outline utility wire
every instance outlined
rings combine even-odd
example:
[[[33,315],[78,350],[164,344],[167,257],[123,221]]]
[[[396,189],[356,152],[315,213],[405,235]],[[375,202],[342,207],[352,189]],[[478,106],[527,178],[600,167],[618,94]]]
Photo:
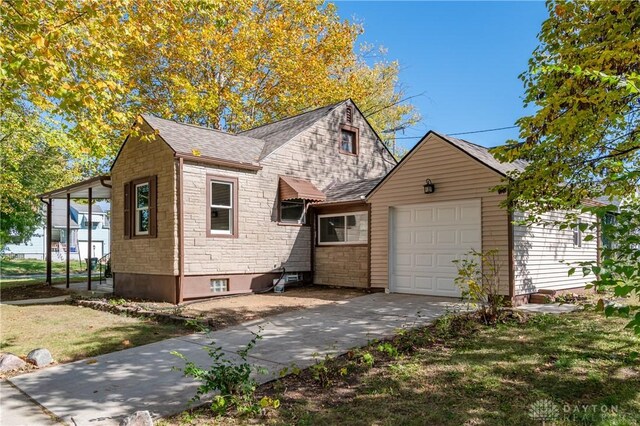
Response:
[[[473,134],[478,133],[482,133],[496,131],[511,129],[519,127],[520,126],[512,126],[498,128],[488,129],[472,131],[453,133],[449,133],[450,136],[459,135]]]
[[[480,130],[464,132],[453,133],[449,133],[447,134],[451,136],[458,135],[462,135],[478,133],[482,133],[496,131],[511,129],[519,127],[517,126],[507,126],[509,127],[505,127],[489,129]],[[424,136],[398,136],[400,137],[395,137],[395,139],[419,139],[423,137]]]

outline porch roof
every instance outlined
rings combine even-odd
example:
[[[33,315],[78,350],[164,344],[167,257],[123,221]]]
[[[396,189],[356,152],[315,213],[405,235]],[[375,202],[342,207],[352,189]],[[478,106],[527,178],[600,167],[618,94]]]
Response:
[[[101,175],[64,187],[47,192],[38,196],[40,199],[66,199],[68,193],[72,199],[85,199],[89,198],[89,189],[92,188],[92,199],[111,199],[111,179],[109,175]]]

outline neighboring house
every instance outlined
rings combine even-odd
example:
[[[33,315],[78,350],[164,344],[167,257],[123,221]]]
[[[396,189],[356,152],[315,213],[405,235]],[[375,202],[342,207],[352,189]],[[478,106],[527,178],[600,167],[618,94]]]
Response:
[[[140,119],[142,130],[147,134],[158,133],[151,141],[131,136],[123,144],[111,169],[112,197],[112,266],[115,294],[179,303],[187,299],[251,292],[268,288],[286,270],[285,280],[360,287],[369,287],[369,209],[363,198],[397,163],[354,103],[347,100],[237,134],[233,134],[144,115]]]
[[[452,260],[461,258],[472,249],[486,251],[495,249],[498,253],[500,292],[515,303],[527,302],[531,294],[541,291],[554,291],[581,288],[592,279],[579,273],[568,277],[569,266],[561,263],[597,260],[599,237],[585,243],[581,231],[541,225],[524,226],[513,223],[524,216],[520,213],[509,214],[501,205],[507,195],[492,191],[512,170],[523,170],[525,163],[499,163],[487,149],[469,142],[430,131],[366,197],[371,207],[370,266],[370,283],[372,288],[382,288],[394,292],[441,296],[459,297],[461,292],[453,282],[458,270]],[[543,220],[562,219],[563,213],[554,212],[543,216]],[[427,178],[433,186],[430,194],[426,189]],[[592,221],[591,217],[583,215],[581,221]]]
[[[89,257],[88,238],[88,205],[77,203],[72,201],[70,207],[70,235],[67,239],[66,230],[66,200],[53,200],[52,217],[52,229],[51,248],[53,261],[64,261],[66,257],[66,248],[68,243],[70,259],[82,261]],[[108,215],[98,204],[94,204],[92,210],[92,238],[91,257],[100,258],[110,252],[110,223]],[[26,242],[22,244],[8,244],[4,249],[3,253],[16,258],[37,259],[46,259],[46,251],[45,226],[35,232],[33,236]]]

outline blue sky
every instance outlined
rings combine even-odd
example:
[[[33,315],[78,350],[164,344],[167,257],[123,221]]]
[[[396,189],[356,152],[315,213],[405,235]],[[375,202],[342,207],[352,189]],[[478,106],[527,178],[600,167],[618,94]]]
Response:
[[[365,32],[358,41],[387,47],[387,60],[399,60],[401,66],[400,81],[408,95],[424,94],[412,101],[423,117],[421,122],[400,137],[420,137],[430,129],[452,133],[511,126],[517,118],[525,114],[522,101],[524,90],[518,75],[526,70],[529,57],[537,45],[537,35],[547,14],[544,2],[447,2],[337,1],[338,13],[344,19],[355,20],[363,24]],[[473,142],[487,146],[495,146],[517,136],[517,129],[458,136]],[[419,139],[398,139],[399,146],[410,149]]]

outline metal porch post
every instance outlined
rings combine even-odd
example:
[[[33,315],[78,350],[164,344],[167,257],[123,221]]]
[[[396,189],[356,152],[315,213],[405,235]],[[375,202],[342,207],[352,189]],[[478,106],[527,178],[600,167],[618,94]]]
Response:
[[[71,239],[70,230],[70,202],[71,198],[70,193],[67,193],[66,208],[66,288],[70,288],[70,243]]]
[[[93,200],[92,193],[92,189],[90,186],[88,189],[88,251],[88,267],[88,291],[91,291],[92,287],[92,256],[93,258],[92,249],[92,206]]]
[[[45,237],[46,241],[45,245],[46,247],[46,283],[51,286],[52,284],[52,259],[51,250],[52,228],[52,199],[49,199],[48,202],[45,202],[47,206],[46,217],[46,233]]]

